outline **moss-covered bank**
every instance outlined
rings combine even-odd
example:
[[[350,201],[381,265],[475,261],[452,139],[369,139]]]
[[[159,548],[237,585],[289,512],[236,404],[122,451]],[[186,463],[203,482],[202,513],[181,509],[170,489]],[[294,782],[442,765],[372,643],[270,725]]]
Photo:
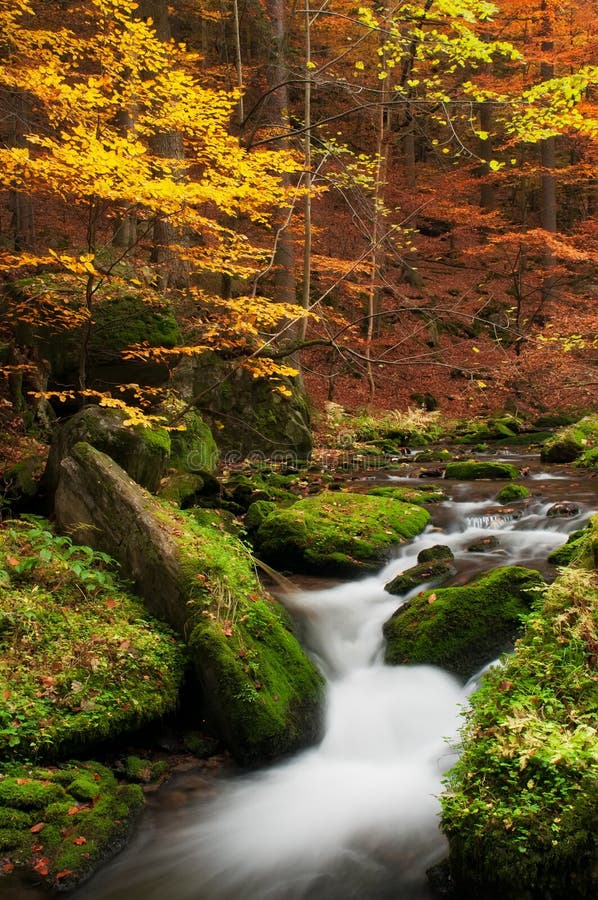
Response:
[[[104,861],[121,849],[143,804],[143,795],[138,784],[119,784],[111,770],[96,762],[71,762],[43,767],[17,763],[3,765],[0,769],[0,871],[5,875],[21,870],[31,874],[44,883],[59,890],[65,890],[84,880]]]
[[[562,900],[595,897],[598,891],[598,734],[596,728],[598,685],[596,678],[598,659],[598,587],[595,571],[567,569],[546,591],[527,623],[526,631],[513,654],[485,677],[479,690],[473,695],[462,733],[462,757],[450,774],[442,801],[442,825],[450,844],[450,866],[458,897],[494,900]]]
[[[68,538],[54,536],[44,520],[5,522],[0,531],[0,759],[29,758],[59,758],[68,753],[76,753],[104,739],[118,737],[175,709],[186,662],[182,643],[168,628],[151,617],[140,601],[125,591],[116,577],[112,560],[88,547],[75,547]]]
[[[347,575],[376,569],[387,559],[393,546],[421,532],[430,519],[429,512],[421,507],[385,497],[326,492],[317,496],[300,500],[288,509],[275,510],[262,521],[254,539],[258,556],[280,569]]]
[[[522,617],[528,612],[535,593],[544,582],[538,572],[520,567],[511,566],[495,569],[466,585],[426,591],[408,601],[383,625],[386,641],[385,662],[393,664],[425,664],[438,665],[463,678],[468,678],[511,645],[520,629]]]
[[[573,424],[567,426],[561,429],[544,444],[541,453],[542,462],[555,463],[576,462],[598,472],[598,415],[590,415]]]

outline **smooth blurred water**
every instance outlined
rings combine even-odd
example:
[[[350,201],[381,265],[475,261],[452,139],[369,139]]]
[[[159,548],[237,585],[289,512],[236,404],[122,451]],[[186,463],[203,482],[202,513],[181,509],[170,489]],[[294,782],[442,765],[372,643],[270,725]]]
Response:
[[[297,591],[283,598],[298,622],[302,638],[328,680],[326,727],[321,745],[260,772],[229,778],[213,786],[215,797],[192,799],[172,817],[161,813],[151,817],[130,848],[75,894],[76,900],[320,900],[428,900],[432,896],[425,877],[426,868],[442,858],[447,848],[438,826],[440,781],[455,757],[450,743],[457,735],[460,712],[472,685],[463,686],[443,671],[429,667],[387,667],[382,664],[382,624],[404,600],[385,593],[384,585],[396,574],[415,564],[419,550],[442,542],[453,549],[460,583],[482,569],[513,563],[545,566],[546,555],[590,514],[586,503],[576,519],[547,520],[546,512],[554,497],[534,496],[520,518],[490,512],[498,507],[492,496],[479,496],[480,486],[454,486],[454,498],[436,509],[434,526],[407,545],[398,548],[397,555],[378,575],[325,589]],[[467,548],[474,539],[492,534],[499,538],[499,548],[488,554],[471,554]]]

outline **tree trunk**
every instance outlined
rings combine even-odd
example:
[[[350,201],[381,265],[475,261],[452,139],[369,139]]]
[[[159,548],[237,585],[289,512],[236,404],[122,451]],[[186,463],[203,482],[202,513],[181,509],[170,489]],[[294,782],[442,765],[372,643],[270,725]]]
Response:
[[[189,286],[189,278],[187,266],[179,257],[173,247],[185,243],[185,237],[165,218],[158,218],[154,225],[151,261],[159,267],[159,279],[161,287],[165,289],[170,287],[183,289]],[[171,37],[167,0],[141,0],[139,7],[139,15],[152,19],[157,37],[166,43]],[[166,159],[180,160],[184,159],[183,137],[179,132],[158,132],[151,136],[149,141],[152,152],[158,157]]]
[[[271,87],[280,86],[270,94],[269,107],[273,126],[286,133],[289,128],[289,95],[287,82],[289,77],[287,58],[287,28],[284,4],[283,0],[266,0],[266,10],[270,25],[273,42],[271,62],[269,68],[269,82]],[[273,258],[273,288],[274,299],[278,302],[294,303],[296,299],[296,282],[294,270],[295,257],[292,230],[290,224],[291,212],[290,208],[280,208],[275,217],[277,227],[276,242]],[[288,137],[282,137],[278,145],[282,147],[288,146]],[[285,181],[290,187],[290,176],[286,175]]]

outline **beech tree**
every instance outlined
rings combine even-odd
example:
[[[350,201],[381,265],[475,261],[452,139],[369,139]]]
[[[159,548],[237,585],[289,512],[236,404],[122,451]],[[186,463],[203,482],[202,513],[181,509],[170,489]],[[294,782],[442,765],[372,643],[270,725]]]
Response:
[[[157,32],[152,17],[141,18],[134,0],[91,0],[70,11],[80,17],[80,31],[44,29],[44,4],[25,1],[16,5],[3,0],[0,9],[5,24],[10,24],[10,49],[0,70],[0,82],[6,91],[19,92],[36,106],[36,117],[22,143],[0,149],[0,167],[3,186],[41,202],[72,210],[80,224],[71,249],[58,251],[49,246],[33,252],[3,252],[0,264],[5,274],[17,279],[19,272],[52,271],[69,276],[70,300],[49,281],[42,304],[26,310],[13,296],[5,322],[52,320],[63,328],[84,324],[79,363],[79,388],[86,388],[86,358],[95,306],[107,285],[137,290],[151,299],[153,294],[135,270],[127,276],[118,265],[130,250],[129,245],[103,263],[101,249],[110,240],[111,222],[135,215],[138,231],[137,252],[160,223],[167,223],[160,233],[163,251],[185,262],[192,282],[186,291],[187,317],[195,338],[191,346],[176,348],[176,355],[215,348],[240,358],[256,375],[288,372],[288,367],[257,357],[266,333],[284,318],[304,315],[298,306],[274,302],[253,292],[225,300],[201,287],[203,272],[228,272],[251,285],[268,255],[267,231],[272,211],[287,200],[284,175],[296,171],[298,165],[289,152],[264,148],[248,153],[228,129],[238,98],[236,93],[203,87],[195,75],[194,55]],[[185,231],[196,235],[196,244],[163,245]],[[252,243],[238,226],[242,219],[259,240]],[[136,110],[122,129],[122,110]],[[170,147],[164,135],[181,135]],[[152,351],[133,347],[129,352],[143,355]],[[185,157],[178,151],[184,138]]]

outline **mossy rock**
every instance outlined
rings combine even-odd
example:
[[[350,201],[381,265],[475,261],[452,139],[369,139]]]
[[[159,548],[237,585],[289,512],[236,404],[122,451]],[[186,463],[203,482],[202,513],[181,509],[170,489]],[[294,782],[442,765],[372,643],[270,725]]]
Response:
[[[403,595],[426,582],[434,582],[439,584],[456,574],[457,570],[448,559],[433,559],[427,562],[411,567],[395,577],[385,585],[385,591],[394,595]]]
[[[60,464],[76,443],[83,441],[109,455],[139,484],[151,491],[158,490],[160,482],[166,471],[171,449],[170,435],[165,428],[157,426],[144,427],[140,425],[130,426],[124,424],[128,416],[123,411],[90,405],[74,415],[63,425],[57,429],[53,437],[44,481],[51,493],[55,491],[59,476]]]
[[[184,413],[181,418],[176,418],[177,429],[170,432],[171,444],[171,465],[181,471],[197,474],[203,472],[214,472],[218,463],[219,451],[210,427],[196,410],[191,409]],[[160,409],[171,419],[185,405],[181,402],[172,400],[165,403]],[[180,426],[185,426],[179,431]]]
[[[62,528],[71,530],[75,539],[90,541],[118,558],[152,611],[169,622],[186,640],[200,691],[197,687],[197,717],[207,717],[238,761],[251,764],[293,751],[314,741],[319,731],[323,696],[323,680],[293,635],[289,618],[282,607],[262,588],[246,545],[224,528],[198,524],[191,513],[182,513],[163,505],[132,482],[113,461],[87,444],[77,444],[63,463],[61,480],[56,495],[56,516]]]
[[[563,428],[543,445],[541,452],[541,458],[543,462],[552,463],[562,463],[573,462],[598,445],[598,414],[585,417],[578,422]]]
[[[277,503],[270,501],[260,500],[252,503],[249,507],[245,516],[244,523],[246,530],[250,536],[256,533],[264,520],[277,509]]]
[[[114,384],[132,383],[143,384],[164,382],[168,376],[168,368],[161,364],[122,359],[122,351],[136,344],[172,348],[181,342],[181,334],[172,308],[163,296],[146,286],[137,289],[118,281],[106,279],[95,295],[92,318],[92,329],[88,352],[88,371],[91,384],[101,374],[104,390],[108,379]],[[24,319],[16,325],[18,337],[22,344],[36,346],[40,357],[50,361],[51,379],[62,387],[76,382],[79,355],[84,327],[79,325],[67,330],[50,324],[33,327]],[[15,282],[10,289],[22,300],[37,303],[46,296],[60,296],[66,312],[72,312],[74,320],[83,310],[84,291],[80,277],[64,272],[47,272]],[[118,265],[112,269],[118,275]]]
[[[184,359],[174,372],[173,385],[185,400],[192,402],[193,397],[201,395],[203,405],[213,411],[208,417],[221,453],[229,461],[238,462],[244,458],[282,458],[288,455],[295,459],[308,459],[312,446],[309,404],[300,378],[279,377],[275,381],[265,378],[254,378],[251,372],[235,363],[224,360],[210,351],[198,357]]]
[[[446,789],[442,797],[442,828],[449,840],[449,859],[455,897],[495,900],[585,900],[595,897],[598,883],[596,836],[598,832],[598,790],[595,722],[598,694],[595,678],[595,647],[598,642],[598,590],[595,573],[567,569],[552,583],[527,620],[525,633],[517,643],[514,653],[485,675],[478,690],[472,695],[461,735],[460,758],[446,780]]]
[[[420,564],[426,563],[435,560],[454,560],[454,555],[451,548],[447,545],[438,544],[428,548],[425,548],[418,553],[417,562]]]
[[[54,767],[11,764],[0,768],[0,847],[3,857],[3,865],[43,877],[45,885],[61,890],[70,889],[89,876],[97,867],[121,849],[143,805],[143,798],[139,785],[119,785],[110,769],[96,762],[73,762]]]
[[[452,454],[447,448],[441,448],[437,449],[433,449],[417,452],[415,459],[418,463],[438,461],[447,461],[452,459]]]
[[[320,706],[322,698],[322,679],[314,667],[306,664],[306,658],[291,630],[290,624],[277,605],[259,595],[256,583],[256,593],[245,602],[235,603],[230,619],[220,620],[209,615],[199,619],[190,636],[189,647],[192,657],[201,659],[201,678],[205,694],[218,708],[211,711],[219,719],[221,733],[228,745],[235,748],[235,755],[246,764],[254,764],[289,753],[294,748],[316,741],[321,732]]]
[[[548,561],[557,566],[573,566],[591,569],[598,569],[598,515],[593,517],[585,528],[577,530],[570,534],[566,543],[549,554]]]
[[[518,484],[507,484],[497,493],[497,501],[502,504],[509,503],[522,499],[527,499],[530,495],[530,491],[526,486]]]
[[[186,663],[182,645],[168,628],[153,619],[139,600],[126,592],[113,573],[114,563],[87,547],[74,547],[68,539],[54,536],[44,521],[6,523],[0,530],[0,690],[4,697],[0,713],[0,759],[55,758],[135,730],[176,709]]]
[[[444,477],[461,480],[494,479],[515,479],[519,477],[519,471],[517,467],[511,463],[493,462],[492,461],[484,462],[472,460],[447,463]]]
[[[494,569],[467,585],[426,591],[407,601],[384,625],[384,635],[386,639],[385,662],[392,664],[422,664],[437,665],[463,678],[468,678],[484,665],[511,646],[521,627],[521,619],[529,610],[533,599],[544,582],[537,571],[515,566]]]
[[[443,501],[446,497],[444,492],[439,486],[430,484],[420,488],[399,487],[389,486],[381,486],[373,488],[367,491],[367,496],[375,496],[395,499],[400,501],[419,505]]]
[[[157,495],[161,501],[171,503],[182,508],[192,506],[204,487],[204,482],[201,476],[187,472],[173,471],[162,479]]]
[[[261,524],[255,537],[255,547],[259,556],[276,567],[299,571],[346,575],[378,569],[388,558],[392,547],[421,532],[431,518],[428,511],[419,506],[392,499],[355,494],[326,492],[317,496],[305,498],[287,509],[279,509],[268,516]]]

